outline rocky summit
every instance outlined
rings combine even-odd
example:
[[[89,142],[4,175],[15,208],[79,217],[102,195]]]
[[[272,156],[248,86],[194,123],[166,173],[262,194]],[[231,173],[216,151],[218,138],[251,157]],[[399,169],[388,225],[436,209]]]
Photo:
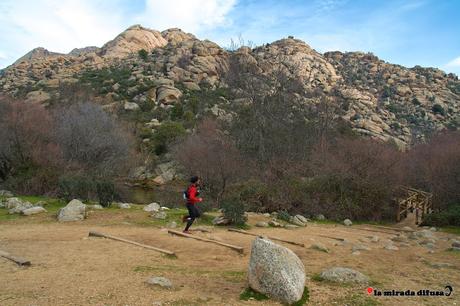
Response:
[[[338,51],[321,54],[301,40],[291,37],[253,48],[241,47],[236,50],[227,50],[208,40],[199,40],[193,35],[177,29],[171,29],[161,32],[134,25],[101,47],[76,48],[67,54],[54,53],[42,48],[34,49],[0,72],[0,90],[4,94],[33,103],[51,104],[66,98],[63,89],[79,85],[88,86],[94,90],[96,101],[109,111],[120,110],[134,112],[141,110],[135,104],[149,103],[155,107],[169,107],[182,101],[184,92],[201,90],[205,88],[217,89],[226,87],[224,76],[228,68],[231,54],[254,64],[259,74],[267,74],[280,65],[301,83],[305,90],[305,103],[315,103],[308,97],[307,92],[319,91],[340,101],[341,116],[357,133],[385,141],[391,141],[402,147],[424,139],[425,135],[438,130],[455,128],[459,125],[460,83],[456,75],[446,73],[438,69],[417,66],[409,68],[385,62],[371,53],[355,52],[343,53]],[[219,118],[231,119],[223,109],[230,109],[233,102],[217,98],[211,112]]]

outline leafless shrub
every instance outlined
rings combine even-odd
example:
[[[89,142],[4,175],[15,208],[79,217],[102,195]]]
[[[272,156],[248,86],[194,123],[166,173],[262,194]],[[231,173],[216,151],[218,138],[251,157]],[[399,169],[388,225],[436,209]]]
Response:
[[[217,122],[210,119],[206,119],[197,126],[196,132],[186,138],[175,147],[174,152],[175,157],[183,166],[190,175],[195,174],[199,175],[203,181],[218,205],[227,190],[228,186],[238,180],[244,178],[244,163],[242,158],[232,140],[220,130]]]

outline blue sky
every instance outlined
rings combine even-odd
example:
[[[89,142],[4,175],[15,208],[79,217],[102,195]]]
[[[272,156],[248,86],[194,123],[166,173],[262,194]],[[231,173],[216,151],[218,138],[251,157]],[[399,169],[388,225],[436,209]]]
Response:
[[[271,0],[99,0],[0,0],[0,68],[5,67],[30,50],[39,46],[58,52],[69,52],[72,48],[93,45],[100,46],[131,25],[139,23],[147,27],[159,30],[176,27],[192,33],[201,39],[208,38],[224,47],[229,46],[231,40],[240,37],[257,45],[292,35],[307,42],[310,46],[320,52],[336,50],[372,52],[385,61],[410,67],[417,65],[435,67],[460,75],[460,1],[454,0],[306,0],[277,1]]]

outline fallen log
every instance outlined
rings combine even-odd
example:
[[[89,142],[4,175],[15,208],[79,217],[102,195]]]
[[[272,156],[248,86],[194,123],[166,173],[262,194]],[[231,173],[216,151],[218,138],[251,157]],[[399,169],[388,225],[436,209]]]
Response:
[[[415,230],[411,229],[411,230],[400,228],[396,228],[384,226],[379,226],[375,225],[373,226],[379,229],[385,229],[392,230],[400,232],[415,232]]]
[[[342,242],[346,240],[343,238],[335,237],[324,235],[318,235],[318,236],[327,238],[337,240]]]
[[[302,243],[286,240],[280,238],[263,235],[256,234],[248,232],[243,230],[230,228],[227,230],[230,231],[248,235],[255,236],[264,236],[272,240],[275,240],[291,244],[303,247],[305,247],[306,246]]]
[[[241,247],[225,243],[213,240],[195,236],[183,233],[178,231],[172,230],[168,230],[168,233],[179,236],[183,237],[190,238],[205,242],[208,242],[224,246],[234,250],[240,253],[243,253],[244,251],[245,250]]]
[[[0,257],[3,257],[10,260],[14,262],[20,266],[30,266],[31,264],[31,262],[30,261],[20,257],[14,256],[8,253],[9,252],[1,251],[0,249]]]
[[[90,231],[89,234],[90,237],[99,237],[106,238],[114,240],[131,244],[159,252],[172,256],[177,256],[174,252],[167,250],[147,245],[139,243],[125,239],[105,234],[93,231]]]

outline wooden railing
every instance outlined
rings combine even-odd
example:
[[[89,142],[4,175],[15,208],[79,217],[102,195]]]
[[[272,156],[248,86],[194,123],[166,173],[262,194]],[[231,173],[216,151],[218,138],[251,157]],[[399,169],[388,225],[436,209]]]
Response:
[[[402,187],[407,193],[407,198],[401,199],[397,201],[398,209],[396,218],[398,222],[407,217],[408,213],[412,213],[415,212],[415,222],[417,225],[420,224],[426,214],[430,214],[433,210],[432,205],[432,199],[433,195],[427,192],[413,188],[407,187]]]

